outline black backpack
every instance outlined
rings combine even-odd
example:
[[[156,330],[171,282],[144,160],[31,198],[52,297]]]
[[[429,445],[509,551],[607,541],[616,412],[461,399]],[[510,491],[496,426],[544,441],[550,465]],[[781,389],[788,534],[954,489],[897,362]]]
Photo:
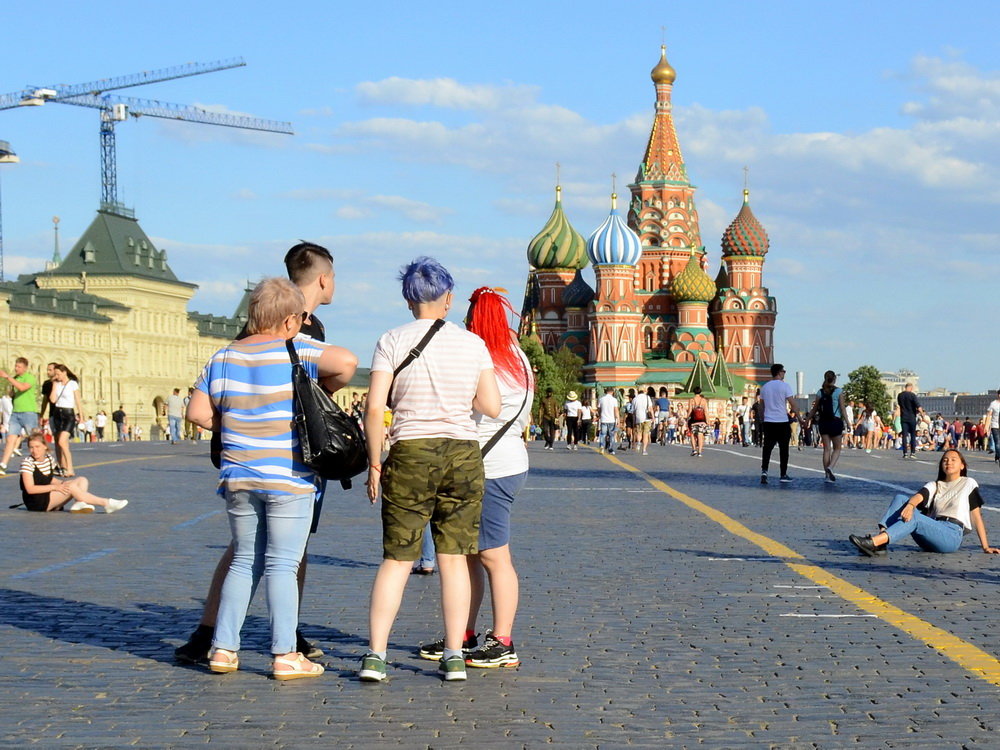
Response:
[[[338,406],[318,383],[311,378],[300,362],[292,341],[287,339],[286,344],[292,366],[292,383],[294,395],[294,421],[297,428],[303,462],[324,479],[339,480],[345,489],[351,488],[351,479],[367,469],[367,453],[364,436],[357,420]]]
[[[829,422],[835,419],[833,399],[833,392],[828,393],[824,390],[821,390],[819,398],[819,417],[821,422]]]

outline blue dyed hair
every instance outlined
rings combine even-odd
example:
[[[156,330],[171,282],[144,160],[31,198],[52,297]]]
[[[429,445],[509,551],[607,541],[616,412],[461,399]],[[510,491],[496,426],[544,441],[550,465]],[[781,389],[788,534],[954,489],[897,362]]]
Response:
[[[402,295],[409,303],[425,303],[435,300],[454,288],[454,280],[450,273],[435,259],[425,256],[421,256],[402,268],[399,275],[399,279],[402,284]]]

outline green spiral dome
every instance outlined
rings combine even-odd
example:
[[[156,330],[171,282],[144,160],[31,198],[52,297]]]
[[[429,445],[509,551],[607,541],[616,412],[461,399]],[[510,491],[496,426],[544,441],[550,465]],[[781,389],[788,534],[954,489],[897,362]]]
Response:
[[[697,254],[693,250],[686,266],[674,279],[672,285],[672,292],[676,302],[688,302],[692,301],[709,302],[716,296],[716,285],[702,268]]]
[[[544,228],[530,242],[527,251],[528,262],[536,269],[581,269],[587,266],[589,262],[584,239],[570,224],[563,211],[561,201],[561,188],[557,187],[556,204]]]

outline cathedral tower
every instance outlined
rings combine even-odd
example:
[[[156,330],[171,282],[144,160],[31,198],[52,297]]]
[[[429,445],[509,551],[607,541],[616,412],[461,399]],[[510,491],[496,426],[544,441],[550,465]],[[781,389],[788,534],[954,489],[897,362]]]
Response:
[[[528,260],[534,271],[535,291],[537,295],[535,318],[539,337],[545,350],[551,353],[557,349],[567,332],[567,324],[563,294],[580,270],[588,264],[586,246],[582,237],[570,224],[563,211],[561,200],[561,186],[557,186],[555,206],[546,224],[529,244],[527,251]]]

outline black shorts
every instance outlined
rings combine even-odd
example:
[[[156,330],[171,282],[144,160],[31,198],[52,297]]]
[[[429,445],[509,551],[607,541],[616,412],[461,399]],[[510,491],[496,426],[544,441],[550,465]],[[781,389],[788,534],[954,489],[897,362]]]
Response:
[[[76,419],[74,410],[70,408],[58,407],[52,407],[50,415],[50,426],[53,436],[57,436],[60,432],[67,432],[72,436],[75,431],[76,425]]]
[[[844,429],[844,424],[842,419],[835,417],[828,421],[824,420],[819,422],[818,425],[820,435],[824,435],[832,437],[842,436]]]
[[[47,512],[50,499],[50,493],[34,494],[23,493],[22,499],[28,511],[37,512]]]

